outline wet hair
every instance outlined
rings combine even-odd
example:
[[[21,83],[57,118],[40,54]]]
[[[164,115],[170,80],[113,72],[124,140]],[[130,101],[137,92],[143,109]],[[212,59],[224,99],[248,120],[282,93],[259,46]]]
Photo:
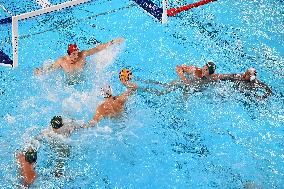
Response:
[[[37,151],[33,150],[35,149],[30,149],[26,152],[25,153],[25,160],[30,163],[35,163],[37,159]]]
[[[207,66],[209,71],[209,75],[213,74],[215,72],[216,66],[213,62],[209,62],[205,65]]]
[[[63,126],[62,117],[60,116],[55,116],[51,119],[50,123],[52,127],[52,128],[57,129],[61,128]]]

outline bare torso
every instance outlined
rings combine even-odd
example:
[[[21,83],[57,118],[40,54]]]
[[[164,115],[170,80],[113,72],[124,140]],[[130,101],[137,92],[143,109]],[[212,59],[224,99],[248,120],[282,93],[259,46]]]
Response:
[[[84,52],[80,52],[78,55],[78,60],[76,62],[72,62],[70,58],[67,56],[62,57],[62,59],[60,61],[60,65],[62,68],[66,73],[70,73],[78,71],[82,71],[86,63],[86,56],[82,53]]]
[[[120,99],[116,97],[109,97],[111,98],[107,98],[103,103],[99,105],[98,110],[102,117],[116,117],[120,115],[124,111],[124,107],[125,101]]]
[[[111,118],[120,116],[124,110],[124,106],[129,96],[131,95],[137,90],[138,86],[135,84],[131,83],[127,83],[127,89],[125,92],[118,96],[110,96],[107,98],[105,100],[102,104],[99,105],[93,118],[88,124],[89,126],[93,126],[96,122],[97,124],[100,119],[107,117]]]
[[[203,77],[202,74],[202,69],[201,68],[197,68],[197,66],[193,72],[194,74],[194,78],[202,78]]]
[[[20,172],[23,177],[24,185],[27,186],[33,183],[36,177],[36,173],[35,173],[33,164],[31,164],[27,162],[26,162],[24,154],[20,153],[19,155],[18,153],[18,162],[20,166]]]

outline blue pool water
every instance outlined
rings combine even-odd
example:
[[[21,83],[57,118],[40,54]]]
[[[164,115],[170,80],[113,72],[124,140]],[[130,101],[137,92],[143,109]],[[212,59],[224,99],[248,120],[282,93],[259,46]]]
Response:
[[[0,117],[0,188],[18,188],[19,184],[16,162],[14,156],[17,150],[21,148],[28,139],[33,137],[49,126],[50,119],[56,114],[86,122],[91,119],[98,105],[103,99],[100,95],[100,87],[107,83],[112,86],[115,94],[119,94],[125,89],[118,80],[118,72],[125,67],[132,69],[134,75],[141,78],[167,82],[177,79],[174,66],[181,64],[201,66],[210,59],[216,63],[218,73],[240,73],[251,67],[258,69],[259,79],[268,84],[273,90],[273,95],[264,101],[259,101],[250,96],[245,96],[233,88],[231,82],[222,82],[198,92],[186,94],[181,89],[163,96],[158,96],[139,91],[129,99],[126,112],[120,119],[102,120],[99,125],[105,130],[98,131],[94,129],[77,131],[59,151],[45,143],[41,144],[36,168],[38,179],[31,188],[227,188],[284,188],[284,111],[283,22],[284,1],[219,1],[180,14],[176,17],[169,19],[168,25],[162,25],[144,12],[139,6],[128,0],[116,1],[102,0],[92,2],[84,5],[20,22],[19,33],[19,69],[0,68],[0,98],[1,106]],[[107,50],[89,58],[84,74],[87,79],[82,84],[66,85],[65,76],[61,71],[39,77],[33,76],[33,69],[43,64],[47,64],[66,53],[67,44],[76,42],[80,49],[87,49],[122,35],[126,40],[125,44]],[[52,173],[60,165],[64,166],[63,177],[58,178]],[[9,39],[1,48],[9,52]],[[4,2],[6,6],[14,7],[13,3]],[[176,1],[177,5],[187,1]]]

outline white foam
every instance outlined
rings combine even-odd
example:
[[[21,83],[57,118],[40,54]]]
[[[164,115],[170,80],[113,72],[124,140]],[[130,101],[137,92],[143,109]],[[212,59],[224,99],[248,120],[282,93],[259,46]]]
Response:
[[[97,103],[97,99],[95,94],[92,93],[94,92],[86,92],[74,91],[69,93],[71,93],[71,95],[70,96],[62,100],[62,110],[68,115],[73,118],[78,116],[78,112],[80,114],[82,114],[84,111],[85,113],[90,112],[94,113],[95,110],[93,109],[96,107]]]
[[[39,141],[35,139],[32,139],[30,142],[30,146],[31,148],[36,150],[37,152],[39,150],[40,146],[41,146]]]
[[[50,101],[54,102],[58,101],[57,95],[53,93],[48,93],[47,95],[47,99]]]
[[[284,115],[278,115],[278,118],[281,120],[279,121],[284,121]]]
[[[16,122],[16,118],[15,117],[10,115],[11,114],[6,114],[5,119],[9,124],[12,124]]]
[[[92,61],[94,61],[96,64],[96,72],[100,73],[103,70],[108,66],[111,65],[121,52],[122,52],[123,48],[123,47],[117,45],[113,45],[97,53],[96,54],[93,58]]]
[[[37,97],[30,97],[29,99],[22,101],[22,102],[20,107],[24,109],[36,108],[35,107],[37,106],[35,105],[36,99],[35,98]]]
[[[47,0],[36,0],[37,3],[43,8],[50,7],[52,4]]]
[[[75,99],[71,97],[64,99],[62,103],[62,107],[64,111],[65,110],[67,112],[81,112],[82,110],[82,104]]]
[[[40,145],[39,146],[39,142],[35,142],[37,141],[33,139],[31,135],[31,134],[36,132],[34,131],[38,128],[35,126],[31,126],[33,127],[28,128],[22,136],[23,145],[22,149],[25,151],[26,151],[30,148],[38,149]]]
[[[101,94],[102,96],[107,98],[108,97],[112,95],[113,93],[111,86],[106,84],[107,85],[104,85],[101,89]]]
[[[243,42],[242,41],[238,39],[236,42],[236,49],[240,51],[244,50],[243,49]]]
[[[52,59],[48,59],[44,61],[42,65],[43,69],[44,68],[50,67],[53,63],[54,61]]]
[[[103,126],[105,127],[98,127],[95,129],[99,132],[106,133],[112,133],[113,130],[111,130],[113,129],[108,126]]]

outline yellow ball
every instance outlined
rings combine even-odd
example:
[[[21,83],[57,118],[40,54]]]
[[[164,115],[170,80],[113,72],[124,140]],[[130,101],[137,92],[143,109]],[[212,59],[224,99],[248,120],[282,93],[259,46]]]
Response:
[[[132,78],[132,74],[131,70],[127,69],[122,69],[119,74],[119,77],[120,81],[124,83],[131,80]]]

